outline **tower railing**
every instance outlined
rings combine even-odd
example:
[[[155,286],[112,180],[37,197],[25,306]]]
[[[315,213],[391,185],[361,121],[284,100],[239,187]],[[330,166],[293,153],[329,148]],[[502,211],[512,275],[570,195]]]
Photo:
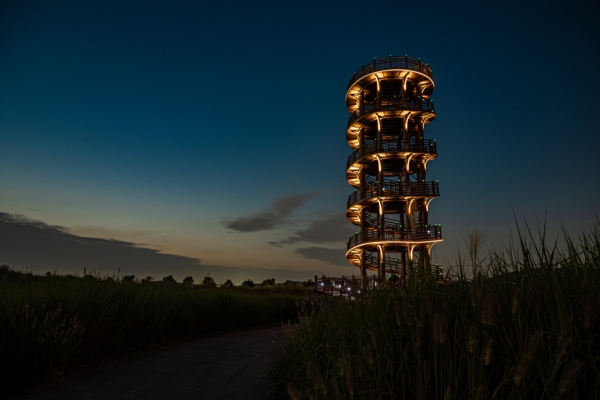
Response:
[[[425,227],[418,227],[414,229],[407,227],[398,228],[394,230],[375,231],[367,230],[356,234],[350,237],[347,243],[347,251],[359,245],[372,242],[388,241],[415,242],[429,242],[443,239],[442,238],[441,231],[441,226],[436,225]]]
[[[437,155],[436,141],[428,139],[414,140],[407,141],[403,140],[400,141],[392,139],[393,140],[382,140],[380,146],[377,146],[377,141],[373,140],[366,140],[363,146],[352,152],[347,161],[347,168],[359,159],[365,156],[381,152],[400,152],[427,153],[433,155]]]
[[[402,196],[439,197],[439,183],[431,181],[429,182],[396,182],[384,181],[381,192],[378,191],[378,183],[364,183],[349,196],[347,202],[347,208],[348,208],[355,204],[364,200],[381,196]]]
[[[433,79],[432,71],[428,64],[424,63],[419,59],[415,59],[407,56],[402,57],[400,56],[389,56],[391,57],[376,58],[370,63],[365,65],[353,75],[349,82],[348,87],[349,88],[357,81],[366,75],[370,74],[377,71],[389,69],[407,69],[420,72]]]
[[[397,102],[389,104],[375,103],[377,102],[363,104],[363,105],[356,108],[350,115],[348,125],[350,125],[358,119],[365,115],[376,112],[383,111],[402,111],[407,110],[411,111],[434,112],[433,100],[422,98],[409,100],[401,100]]]

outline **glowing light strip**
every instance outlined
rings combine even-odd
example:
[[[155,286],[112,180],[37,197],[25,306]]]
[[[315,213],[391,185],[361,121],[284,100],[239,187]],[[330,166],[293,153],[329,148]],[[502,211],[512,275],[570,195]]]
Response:
[[[431,240],[423,241],[418,241],[396,240],[392,240],[367,242],[359,244],[346,251],[346,259],[353,255],[357,254],[356,251],[361,250],[365,248],[371,247],[379,245],[389,245],[391,246],[401,244],[399,245],[416,246],[426,244],[442,243],[443,239],[435,239]]]
[[[391,69],[386,69],[370,72],[372,73],[367,74],[360,78],[352,84],[353,85],[347,89],[346,97],[350,96],[350,92],[352,91],[356,92],[356,86],[363,87],[359,82],[366,78],[370,77],[373,75],[377,76],[377,72],[393,72],[397,71],[401,73],[402,72],[406,71],[406,78],[410,73],[414,73],[422,76],[426,79],[430,81],[433,89],[435,88],[435,84],[432,78],[421,72],[416,70],[400,68],[389,68]]]
[[[412,214],[412,205],[415,200],[415,198],[412,198],[409,202],[407,206],[407,210],[406,214],[408,215]],[[412,222],[411,220],[411,224],[412,226]]]
[[[411,246],[409,246],[409,261],[412,261],[413,259],[413,254],[414,248],[417,246],[413,245]]]
[[[429,209],[428,211],[429,203],[436,197],[431,197],[427,199],[425,203],[426,210],[428,213]]]

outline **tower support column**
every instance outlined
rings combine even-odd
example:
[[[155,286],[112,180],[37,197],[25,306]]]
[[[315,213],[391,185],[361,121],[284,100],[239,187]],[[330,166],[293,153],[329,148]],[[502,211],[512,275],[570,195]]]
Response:
[[[385,277],[385,267],[386,269],[385,262],[385,245],[379,245],[378,247],[379,253],[378,260],[379,262],[378,275],[382,282]]]

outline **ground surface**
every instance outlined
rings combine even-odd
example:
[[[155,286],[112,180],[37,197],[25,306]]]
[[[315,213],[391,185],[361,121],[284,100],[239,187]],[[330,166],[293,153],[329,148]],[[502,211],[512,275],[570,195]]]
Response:
[[[59,384],[42,386],[14,396],[10,400],[40,400],[53,399],[76,400],[137,399],[152,400],[163,399],[228,400],[242,399],[247,400],[281,398],[274,394],[266,373],[274,347],[275,336],[282,338],[282,328],[264,328],[231,333],[205,338],[142,354],[88,371]]]

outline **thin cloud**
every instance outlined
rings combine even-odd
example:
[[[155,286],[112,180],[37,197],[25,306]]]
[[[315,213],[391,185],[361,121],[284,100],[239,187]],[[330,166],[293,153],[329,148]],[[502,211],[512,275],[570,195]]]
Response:
[[[346,260],[345,253],[344,249],[333,249],[321,247],[313,246],[315,247],[300,248],[294,252],[300,255],[307,259],[315,259],[332,265],[346,267],[350,267],[354,266]]]
[[[278,224],[282,223],[284,218],[280,215],[271,211],[265,211],[246,217],[240,217],[233,219],[224,221],[223,224],[226,228],[240,232],[250,232],[273,229]]]
[[[141,247],[141,244],[111,239],[92,238],[79,236],[69,233],[67,229],[61,226],[52,226],[43,222],[29,219],[21,215],[0,213],[0,263],[12,265],[23,265],[31,267],[48,268],[53,266],[95,269],[99,270],[108,266],[117,266],[125,268],[134,268],[143,267],[151,270],[161,266],[170,266],[174,267],[200,265],[200,259],[161,253],[157,250]]]
[[[56,225],[50,225],[44,222],[30,219],[25,216],[21,214],[11,214],[0,212],[0,224],[5,223],[11,223],[29,226],[34,227],[45,230],[52,230],[67,233],[68,229],[64,227]]]
[[[279,241],[267,242],[270,244],[279,247],[283,245],[292,244],[303,242],[322,244],[346,241],[355,231],[346,218],[344,214],[336,214],[334,215],[326,215],[313,221],[307,228],[296,231],[293,235],[285,239]]]
[[[230,267],[215,265],[202,265],[200,259],[162,253],[158,250],[146,248],[139,244],[119,240],[84,237],[71,234],[65,227],[49,225],[41,221],[32,220],[22,215],[0,213],[0,265],[8,265],[12,267],[41,273],[56,271],[60,273],[82,273],[85,266],[88,273],[95,273],[102,276],[115,274],[119,272],[126,275],[133,274],[140,278],[150,275],[158,279],[171,274],[179,281],[190,275],[198,282],[208,274],[220,283],[230,279],[237,283],[250,279],[260,283],[263,279],[274,278],[279,282],[289,279],[303,281],[323,272],[315,270],[305,272],[249,267]]]
[[[266,210],[247,216],[241,216],[236,218],[223,220],[222,225],[229,229],[243,233],[267,230],[271,230],[286,221],[286,217],[290,216],[293,212],[317,194],[298,194],[296,195],[276,198],[270,208]]]

